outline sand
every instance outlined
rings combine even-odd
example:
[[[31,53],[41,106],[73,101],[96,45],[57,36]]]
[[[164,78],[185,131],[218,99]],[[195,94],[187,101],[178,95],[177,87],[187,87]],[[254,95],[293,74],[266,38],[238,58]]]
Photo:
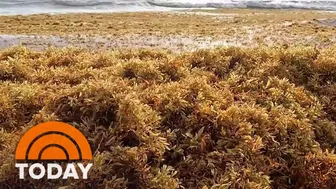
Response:
[[[220,40],[207,37],[202,38],[181,36],[151,36],[129,35],[119,37],[111,36],[82,36],[78,37],[74,36],[69,36],[65,37],[59,36],[37,35],[0,35],[0,49],[4,49],[12,46],[21,45],[29,47],[31,49],[40,51],[50,47],[54,47],[61,48],[69,46],[73,46],[87,48],[92,50],[97,49],[118,49],[141,48],[163,49],[182,52],[183,51],[193,51],[199,49],[213,48],[234,46],[238,47],[243,45],[235,39],[222,39]]]

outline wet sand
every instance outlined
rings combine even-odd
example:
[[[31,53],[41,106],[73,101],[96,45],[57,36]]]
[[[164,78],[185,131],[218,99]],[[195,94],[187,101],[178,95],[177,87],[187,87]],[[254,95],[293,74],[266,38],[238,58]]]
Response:
[[[316,21],[318,22],[322,25],[332,27],[336,27],[336,19],[323,19]]]
[[[196,37],[174,36],[151,36],[129,35],[120,37],[110,36],[62,36],[30,35],[0,35],[0,49],[4,49],[13,46],[21,45],[26,46],[34,50],[43,50],[49,47],[55,47],[60,48],[69,46],[73,46],[87,48],[92,50],[97,49],[118,49],[141,48],[156,48],[177,51],[193,51],[199,49],[222,47],[237,46],[235,47],[244,46],[240,42],[234,39],[224,39],[220,40],[209,37],[198,38]]]

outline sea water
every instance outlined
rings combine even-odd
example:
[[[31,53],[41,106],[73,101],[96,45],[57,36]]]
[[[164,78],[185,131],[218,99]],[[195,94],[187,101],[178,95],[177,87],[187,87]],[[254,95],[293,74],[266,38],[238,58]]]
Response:
[[[166,11],[179,9],[198,8],[253,8],[276,9],[313,9],[331,11],[336,11],[336,0],[0,0],[0,15],[32,14],[47,13],[65,13],[88,12],[123,12],[146,11]]]

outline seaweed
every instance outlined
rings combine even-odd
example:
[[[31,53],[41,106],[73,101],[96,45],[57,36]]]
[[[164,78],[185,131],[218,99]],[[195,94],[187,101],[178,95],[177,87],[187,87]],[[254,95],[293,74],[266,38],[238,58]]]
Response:
[[[134,50],[117,50],[97,52],[72,47],[61,49],[51,48],[41,52],[37,52],[21,47],[0,51],[0,188],[148,188],[152,189],[195,188],[207,189],[234,188],[335,188],[336,165],[334,148],[336,143],[336,60],[336,46],[321,49],[297,46],[291,47],[222,48],[177,54],[170,52],[146,49]],[[45,180],[36,181],[29,179],[19,180],[14,164],[14,155],[15,145],[26,130],[39,123],[52,120],[70,123],[81,131],[87,138],[94,154],[93,167],[89,174],[89,180],[69,180],[49,182]]]

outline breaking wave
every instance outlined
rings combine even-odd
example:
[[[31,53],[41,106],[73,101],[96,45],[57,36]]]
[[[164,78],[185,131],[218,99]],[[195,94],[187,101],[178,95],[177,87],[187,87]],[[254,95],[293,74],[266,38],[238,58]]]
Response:
[[[312,9],[332,11],[336,11],[336,0],[0,0],[0,14],[21,13],[28,10],[33,13],[48,12],[90,12],[94,10],[94,12],[113,11],[127,11],[132,10],[136,11],[151,10],[176,9],[181,8],[253,8],[276,9]]]
[[[197,1],[189,0],[149,0],[148,3],[152,5],[159,6],[179,8],[234,8],[232,7],[241,8],[258,8],[281,9],[288,9],[292,8],[303,9],[308,9],[331,10],[336,10],[336,1],[334,0],[275,0],[201,0]]]

